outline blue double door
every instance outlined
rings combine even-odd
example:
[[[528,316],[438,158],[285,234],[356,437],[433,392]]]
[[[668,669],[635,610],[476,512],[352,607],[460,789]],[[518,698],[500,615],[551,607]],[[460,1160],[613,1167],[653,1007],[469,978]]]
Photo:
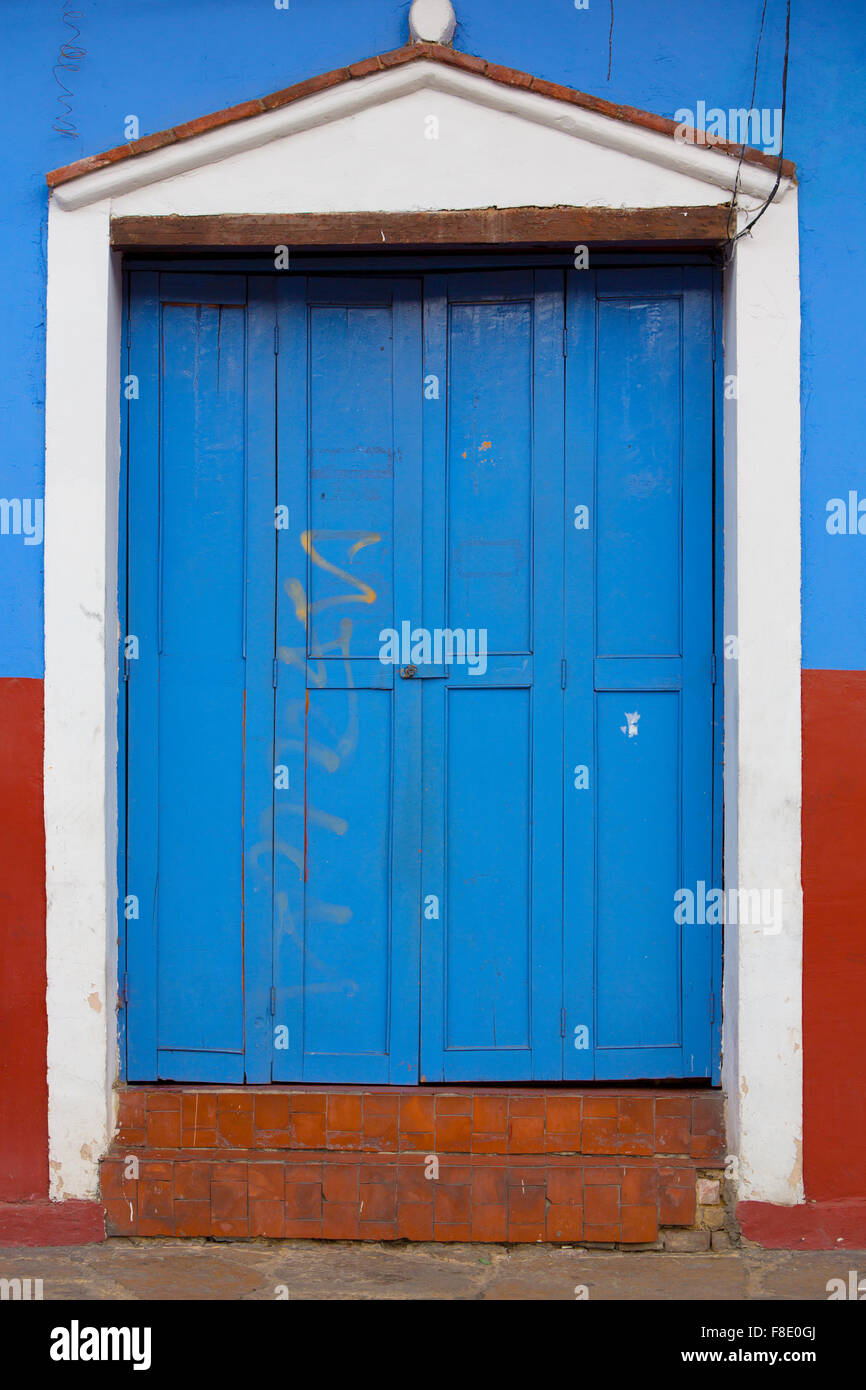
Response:
[[[129,277],[123,580],[121,909],[127,1070],[129,1080],[391,1083],[702,1077],[716,1074],[718,944],[712,929],[675,920],[676,890],[713,880],[713,293],[707,269],[629,271],[491,270],[406,277],[132,272]]]

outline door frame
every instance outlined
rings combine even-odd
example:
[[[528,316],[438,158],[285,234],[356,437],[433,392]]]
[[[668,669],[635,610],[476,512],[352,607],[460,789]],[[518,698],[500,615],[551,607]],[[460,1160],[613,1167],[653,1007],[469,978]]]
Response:
[[[800,457],[798,219],[796,184],[786,177],[780,195],[734,251],[724,279],[723,333],[730,392],[724,391],[725,560],[723,632],[738,636],[738,656],[725,683],[724,849],[725,885],[745,889],[771,881],[784,895],[785,926],[778,935],[727,925],[722,1080],[727,1094],[730,1151],[738,1156],[739,1197],[790,1204],[802,1201],[802,960],[800,647]],[[121,254],[112,248],[112,198],[99,171],[92,196],[63,205],[52,198],[49,212],[46,437],[45,619],[45,799],[47,911],[49,1136],[53,1197],[91,1197],[97,1190],[98,1160],[113,1133],[118,1052],[115,1026],[117,941],[117,573],[122,319]],[[607,197],[612,208],[629,207],[630,191],[613,180]],[[546,209],[539,209],[534,246],[550,247]],[[643,247],[654,240],[650,218],[634,224],[634,239]],[[706,203],[717,206],[719,190],[706,180]],[[750,214],[745,205],[736,214],[743,229]]]

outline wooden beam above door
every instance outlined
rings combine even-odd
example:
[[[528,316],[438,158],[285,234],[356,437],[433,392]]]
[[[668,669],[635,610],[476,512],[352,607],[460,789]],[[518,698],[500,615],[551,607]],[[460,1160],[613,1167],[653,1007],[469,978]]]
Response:
[[[729,207],[725,204],[708,207],[670,207],[624,209],[563,207],[519,207],[420,212],[391,212],[303,213],[276,217],[268,215],[156,216],[119,216],[111,219],[111,245],[117,250],[197,249],[207,247],[234,248],[315,247],[408,247],[493,245],[526,246],[591,244],[721,244],[727,236]]]

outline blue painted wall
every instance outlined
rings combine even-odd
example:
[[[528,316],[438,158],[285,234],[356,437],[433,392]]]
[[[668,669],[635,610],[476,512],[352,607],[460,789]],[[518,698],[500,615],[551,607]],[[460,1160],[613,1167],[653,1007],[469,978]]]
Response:
[[[0,337],[0,498],[40,498],[43,486],[46,171],[122,142],[126,115],[137,115],[143,135],[406,42],[408,0],[290,0],[289,10],[276,10],[271,0],[66,0],[81,37],[65,24],[62,0],[4,0],[0,79],[7,119],[1,225],[4,312]],[[804,665],[817,668],[866,669],[866,536],[830,536],[825,528],[827,499],[866,491],[861,442],[866,434],[862,352],[866,288],[861,259],[866,236],[866,182],[858,140],[865,116],[866,14],[862,0],[793,0],[786,152],[799,168],[803,326]],[[762,0],[729,0],[725,7],[699,6],[692,0],[615,0],[611,52],[609,0],[590,0],[587,10],[576,10],[573,0],[457,0],[458,47],[604,97],[670,116],[681,106],[749,107]],[[10,534],[0,538],[0,677],[42,674],[42,548]],[[785,0],[768,0],[755,106],[775,108],[780,104]],[[56,69],[64,42],[84,50],[75,70]],[[61,116],[75,127],[74,139],[52,129]],[[58,78],[70,89],[69,114],[59,102]],[[773,518],[767,517],[767,545],[773,545]]]

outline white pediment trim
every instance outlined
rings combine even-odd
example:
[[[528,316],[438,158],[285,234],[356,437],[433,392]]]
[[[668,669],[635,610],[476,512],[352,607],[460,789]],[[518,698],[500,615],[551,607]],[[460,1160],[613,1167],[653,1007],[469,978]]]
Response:
[[[421,92],[440,93],[600,147],[627,155],[730,194],[736,183],[743,194],[760,199],[767,198],[776,181],[773,171],[736,159],[731,155],[684,142],[624,120],[619,120],[552,98],[430,61],[420,61],[342,85],[164,147],[80,176],[53,189],[52,200],[63,210],[73,210],[130,193],[291,136],[325,126]],[[782,198],[794,182],[784,178],[775,199]],[[722,201],[709,195],[706,202]]]

